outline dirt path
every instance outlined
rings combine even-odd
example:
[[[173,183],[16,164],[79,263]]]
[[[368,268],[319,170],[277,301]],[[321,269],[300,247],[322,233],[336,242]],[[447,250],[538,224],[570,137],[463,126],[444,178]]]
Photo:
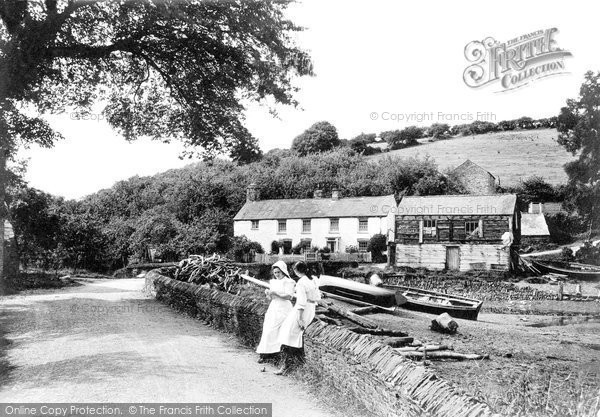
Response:
[[[84,286],[0,298],[0,402],[262,402],[273,403],[273,416],[327,416],[336,415],[325,404],[321,403],[300,383],[289,378],[274,375],[272,366],[267,365],[266,372],[261,372],[263,366],[256,363],[256,355],[248,349],[239,347],[235,340],[144,296],[141,292],[144,280],[138,279],[120,280],[84,280]]]

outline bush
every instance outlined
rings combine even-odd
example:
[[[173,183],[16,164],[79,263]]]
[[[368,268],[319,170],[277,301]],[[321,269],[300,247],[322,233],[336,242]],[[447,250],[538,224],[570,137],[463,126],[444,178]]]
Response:
[[[357,246],[353,245],[348,245],[347,247],[346,245],[345,252],[348,253],[357,253],[359,252],[359,248]]]
[[[368,244],[367,249],[372,255],[372,261],[376,263],[386,262],[387,257],[382,253],[387,250],[387,237],[382,234],[376,234],[371,237]]]
[[[600,265],[600,243],[595,246],[588,240],[577,252],[575,258],[577,262],[594,265]]]
[[[546,221],[549,229],[551,241],[558,244],[565,244],[573,242],[575,235],[584,231],[585,229],[585,225],[582,219],[577,216],[570,216],[563,213],[558,213],[554,215],[546,215]]]
[[[274,240],[274,241],[271,242],[271,254],[278,254],[279,252],[280,246],[279,242]]]
[[[561,260],[565,262],[570,262],[574,261],[575,258],[573,254],[573,250],[572,249],[568,247],[564,247],[561,252]]]
[[[438,138],[443,138],[447,136],[447,132],[449,133],[450,128],[448,124],[436,123],[435,123],[431,125],[431,126],[428,130],[430,136],[437,139]]]
[[[264,253],[262,246],[257,242],[249,240],[247,237],[242,235],[243,236],[236,236],[232,238],[232,245],[230,249],[227,254],[227,257],[237,262],[242,262],[247,261],[247,256],[251,253]]]

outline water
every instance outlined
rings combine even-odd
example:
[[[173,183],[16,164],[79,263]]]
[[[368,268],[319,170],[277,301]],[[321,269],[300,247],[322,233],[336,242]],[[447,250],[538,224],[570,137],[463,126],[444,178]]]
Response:
[[[560,316],[547,321],[534,323],[526,325],[526,327],[534,327],[539,328],[557,326],[562,326],[578,324],[589,323],[600,323],[600,316],[578,316],[574,317],[570,316]]]

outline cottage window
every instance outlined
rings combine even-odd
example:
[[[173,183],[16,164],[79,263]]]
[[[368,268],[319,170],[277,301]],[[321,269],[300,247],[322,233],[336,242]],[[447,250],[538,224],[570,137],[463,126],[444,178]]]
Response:
[[[330,221],[330,232],[339,232],[339,218],[331,218]]]
[[[465,232],[468,237],[476,237],[480,235],[479,221],[468,221],[466,222],[465,223]]]
[[[259,228],[259,220],[252,220],[251,223],[251,229],[254,230],[258,230]]]
[[[287,221],[285,220],[278,220],[278,233],[286,233],[287,229]]]
[[[368,218],[360,218],[358,219],[359,223],[359,226],[358,231],[361,232],[368,232]]]
[[[435,237],[436,235],[436,220],[424,220],[423,223],[423,234],[424,236],[428,236]]]
[[[358,243],[359,252],[367,252],[368,244],[369,241],[367,240],[359,240]]]
[[[302,222],[302,233],[310,233],[311,231],[311,219],[303,219]]]

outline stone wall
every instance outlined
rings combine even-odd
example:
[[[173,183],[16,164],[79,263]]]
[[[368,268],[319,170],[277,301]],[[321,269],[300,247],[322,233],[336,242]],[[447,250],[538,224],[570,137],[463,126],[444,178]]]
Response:
[[[305,335],[305,348],[307,360],[312,364],[310,368],[318,371],[319,380],[331,383],[340,391],[352,395],[368,409],[378,416],[399,416],[412,417],[422,416],[451,417],[466,416],[473,417],[494,415],[487,404],[460,393],[448,383],[437,378],[433,373],[409,360],[395,354],[394,350],[367,335],[360,335],[343,328],[315,321],[308,328]],[[242,297],[174,280],[152,271],[147,274],[145,291],[153,295],[159,300],[192,316],[211,323],[214,327],[237,335],[246,346],[255,347],[260,337],[266,304],[256,303]]]
[[[488,172],[479,166],[468,160],[467,161],[455,169],[453,173],[465,189],[468,194],[480,194],[485,195],[494,194],[496,191],[495,178]]]

